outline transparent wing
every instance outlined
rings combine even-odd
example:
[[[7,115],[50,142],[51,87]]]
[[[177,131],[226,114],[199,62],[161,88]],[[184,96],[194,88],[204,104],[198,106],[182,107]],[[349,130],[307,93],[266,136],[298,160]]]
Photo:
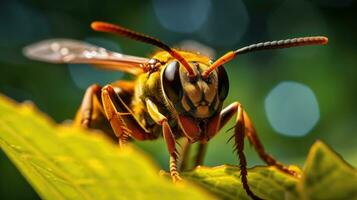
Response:
[[[143,72],[143,64],[147,63],[150,59],[126,55],[110,51],[104,48],[93,45],[85,42],[69,39],[49,39],[28,46],[23,49],[24,55],[31,59],[47,62],[54,63],[72,63],[93,64],[100,68],[114,70],[118,70],[130,73],[137,75]]]

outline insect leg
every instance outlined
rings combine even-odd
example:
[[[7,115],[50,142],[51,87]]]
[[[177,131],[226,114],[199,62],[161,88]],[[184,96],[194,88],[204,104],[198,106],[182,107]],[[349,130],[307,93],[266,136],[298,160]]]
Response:
[[[179,169],[182,171],[189,170],[190,165],[187,163],[189,163],[189,159],[191,144],[190,145],[189,141],[185,141],[182,152],[181,153],[181,161]],[[194,159],[195,159],[193,167],[196,167],[200,165],[203,165],[204,158],[206,151],[207,147],[207,143],[199,143],[198,146],[196,154]]]
[[[245,126],[245,122],[243,112],[244,112],[240,104],[236,103],[237,104],[233,104],[232,109],[236,109],[237,114],[235,127],[234,132],[234,141],[235,143],[234,148],[238,155],[240,162],[240,169],[241,179],[242,185],[244,189],[249,196],[254,199],[261,199],[255,195],[250,189],[247,178],[247,170],[246,166],[247,164],[245,156],[243,151],[244,149]]]
[[[204,158],[206,151],[207,147],[207,143],[199,143],[198,146],[197,155],[196,153],[195,160],[195,166],[203,165]]]
[[[111,85],[108,85],[102,88],[102,102],[105,114],[111,125],[114,132],[119,139],[119,142],[125,142],[128,136],[130,136],[138,140],[144,140],[155,139],[152,134],[141,125],[136,119],[133,115],[131,110],[125,103],[120,96],[118,96]]]
[[[179,169],[182,171],[188,170],[190,169],[188,168],[192,166],[188,164],[189,162],[189,157],[190,153],[191,145],[188,141],[185,141],[182,152],[181,153],[181,161]],[[193,168],[199,166],[199,165],[203,165],[205,153],[206,153],[207,145],[207,143],[199,143],[198,146],[196,154],[194,158]]]
[[[165,119],[162,123],[163,130],[163,134],[167,147],[168,151],[170,154],[170,174],[172,178],[173,182],[177,182],[181,180],[181,179],[177,170],[177,160],[178,156],[176,148],[176,142],[174,136],[168,123]]]
[[[270,155],[266,152],[261,142],[260,141],[256,131],[251,120],[245,111],[242,109],[244,119],[245,135],[248,137],[249,141],[254,147],[261,159],[269,165],[273,165],[277,167],[279,169],[287,173],[292,175],[297,176],[297,173],[294,171],[289,169],[285,166],[279,162],[277,161]],[[240,107],[240,103],[236,102],[230,105],[221,111],[221,116],[220,129],[226,124],[233,115],[237,112],[239,107]]]
[[[246,134],[250,142],[254,147],[258,154],[261,159],[269,165],[272,165],[285,172],[294,176],[299,176],[296,172],[283,165],[283,164],[279,162],[266,152],[258,136],[255,128],[247,113],[244,111],[243,115],[244,115],[246,131]]]
[[[177,170],[177,163],[178,155],[176,147],[176,141],[168,122],[168,119],[160,113],[157,107],[150,99],[146,99],[146,104],[148,112],[152,119],[158,124],[162,126],[162,130],[164,139],[166,143],[168,151],[170,155],[170,173],[174,183],[175,182],[182,180],[181,179]]]
[[[117,142],[118,138],[116,137],[110,124],[105,115],[101,98],[101,89],[102,87],[96,84],[93,84],[87,89],[83,98],[82,103],[75,117],[74,126],[93,129],[100,130],[102,134],[106,135],[109,138],[113,140],[113,142]]]
[[[180,154],[181,154],[181,162],[179,167],[180,171],[183,171],[188,169],[189,156],[190,152],[191,145],[189,141],[186,139],[184,142],[184,144],[182,148],[182,150]]]
[[[221,111],[219,118],[219,122],[218,126],[220,130],[236,113],[238,108],[236,103],[233,103]],[[199,143],[196,156],[195,155],[195,160],[194,167],[199,166],[197,165],[202,165],[204,160],[204,156],[206,152],[207,146],[207,144],[201,143]],[[212,138],[219,131],[215,132],[216,131],[209,133],[209,138]],[[188,156],[183,155],[183,160],[187,160],[189,158],[185,158]]]
[[[79,113],[79,118],[78,118],[80,125],[86,128],[89,128],[92,120],[92,115],[94,107],[94,103],[93,102],[94,98],[96,98],[100,99],[100,95],[101,89],[100,85],[94,84],[87,88],[87,89],[83,98],[81,106]]]

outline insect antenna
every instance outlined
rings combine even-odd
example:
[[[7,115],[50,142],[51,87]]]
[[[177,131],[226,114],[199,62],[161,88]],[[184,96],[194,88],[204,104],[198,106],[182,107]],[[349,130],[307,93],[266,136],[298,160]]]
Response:
[[[203,77],[207,78],[210,73],[220,66],[221,66],[225,63],[231,60],[236,56],[240,54],[243,54],[255,51],[271,49],[279,49],[293,47],[301,46],[314,45],[320,45],[327,44],[328,42],[328,38],[323,36],[314,36],[312,37],[303,37],[283,40],[275,41],[271,41],[254,44],[238,49],[234,51],[231,51],[227,53],[215,61],[209,68],[205,70],[202,74]]]
[[[139,41],[153,45],[162,49],[168,52],[173,57],[177,59],[184,67],[188,73],[190,78],[192,78],[196,77],[196,73],[195,72],[185,59],[181,56],[179,52],[171,48],[167,45],[157,39],[147,35],[133,31],[123,27],[116,25],[104,22],[94,21],[96,22],[92,22],[91,27],[94,30],[102,32],[106,32],[113,33],[118,35],[123,36]]]

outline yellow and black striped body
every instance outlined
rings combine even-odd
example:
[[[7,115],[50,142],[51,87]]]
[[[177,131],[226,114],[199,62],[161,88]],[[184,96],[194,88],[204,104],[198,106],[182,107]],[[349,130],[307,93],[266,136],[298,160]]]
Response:
[[[213,72],[205,81],[200,75],[194,80],[190,80],[187,76],[185,69],[168,53],[164,51],[160,51],[152,57],[154,65],[150,70],[137,76],[135,80],[131,81],[118,81],[110,84],[114,89],[121,102],[127,109],[138,124],[146,133],[150,134],[151,139],[157,138],[162,135],[162,126],[156,123],[154,119],[150,116],[146,103],[147,98],[157,106],[159,112],[168,119],[169,124],[177,138],[183,136],[187,137],[190,142],[203,141],[208,141],[217,131],[218,117],[222,107],[223,102],[228,92],[228,79],[223,67]],[[110,136],[115,139],[112,128],[106,118],[100,97],[93,99],[93,108],[90,128],[103,130]],[[192,65],[194,70],[199,74],[209,67],[211,60],[207,57],[193,53],[180,50],[180,54]],[[81,116],[76,116],[76,124],[81,125]]]
[[[146,99],[150,99],[158,108],[160,113],[169,119],[169,123],[177,137],[182,136],[183,127],[179,120],[180,116],[193,122],[200,126],[200,123],[205,122],[216,115],[221,110],[222,104],[228,90],[228,81],[226,77],[223,81],[225,93],[220,95],[219,89],[220,85],[218,72],[215,72],[210,75],[209,79],[205,80],[198,76],[196,80],[190,80],[186,74],[185,69],[168,53],[163,51],[155,54],[152,59],[159,61],[158,67],[146,73],[139,75],[135,83],[134,93],[130,106],[134,115],[143,126],[157,136],[161,135],[161,131],[160,126],[156,124],[149,114],[145,103]],[[194,70],[199,74],[209,67],[211,61],[208,57],[202,56],[194,53],[183,51],[178,52],[192,65]],[[171,82],[167,80],[168,76],[173,76],[172,79],[180,79]],[[205,127],[198,127],[201,133],[196,134],[203,134]],[[173,69],[178,71],[175,75]],[[196,140],[199,138],[190,138]],[[172,97],[176,95],[178,97]]]

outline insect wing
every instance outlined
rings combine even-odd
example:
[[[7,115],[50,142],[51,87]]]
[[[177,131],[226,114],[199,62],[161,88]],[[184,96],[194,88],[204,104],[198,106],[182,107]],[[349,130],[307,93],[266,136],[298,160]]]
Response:
[[[48,40],[45,40],[25,47],[23,51],[25,56],[32,59],[46,62],[55,63],[70,63],[93,64],[100,68],[112,70],[118,70],[134,74],[139,74],[143,72],[143,64],[147,63],[149,59],[133,56],[126,55],[110,51],[104,48],[93,45],[85,42],[69,39],[52,39]]]

